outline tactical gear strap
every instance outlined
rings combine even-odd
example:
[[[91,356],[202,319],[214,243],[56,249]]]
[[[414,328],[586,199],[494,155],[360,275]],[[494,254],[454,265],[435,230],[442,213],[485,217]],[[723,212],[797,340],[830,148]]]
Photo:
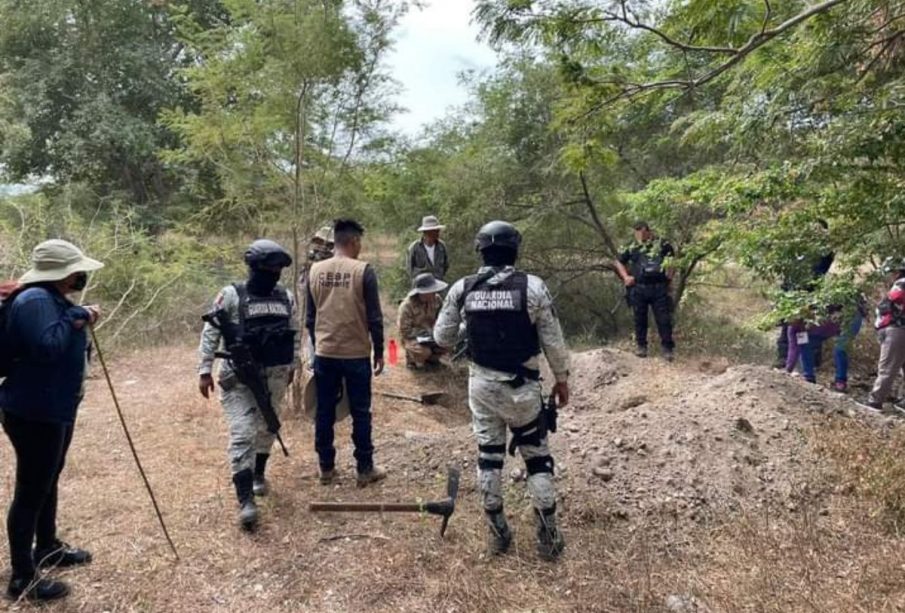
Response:
[[[478,459],[478,468],[481,470],[493,470],[502,469],[504,466],[504,460],[500,459],[491,459],[480,457]]]
[[[505,444],[491,445],[479,444],[478,448],[480,453],[495,454],[501,454],[505,453],[506,449]]]
[[[542,473],[554,474],[554,459],[550,455],[527,458],[525,461],[527,472],[529,476]]]
[[[546,435],[541,414],[526,425],[518,427],[509,427],[513,435],[508,448],[509,455],[514,456],[516,447],[527,446],[539,446]]]

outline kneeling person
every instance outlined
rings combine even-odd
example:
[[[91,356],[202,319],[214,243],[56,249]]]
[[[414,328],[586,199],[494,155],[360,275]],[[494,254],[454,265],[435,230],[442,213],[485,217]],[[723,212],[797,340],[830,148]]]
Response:
[[[414,280],[412,289],[400,306],[397,321],[397,326],[405,348],[407,366],[416,369],[439,364],[439,357],[447,352],[433,340],[433,330],[441,305],[439,293],[447,288],[448,284],[435,278],[430,272],[419,274]]]
[[[248,344],[269,393],[273,409],[278,410],[293,376],[297,353],[296,330],[292,292],[278,284],[282,270],[292,263],[291,255],[283,248],[271,240],[257,240],[244,253],[249,275],[246,282],[233,284],[223,288],[214,301],[214,311],[224,311],[240,341]],[[219,373],[220,398],[229,426],[229,440],[228,453],[240,508],[239,519],[241,526],[249,530],[255,527],[259,516],[253,496],[264,496],[268,489],[265,470],[276,435],[268,430],[262,411],[251,389],[240,381],[230,362],[226,361],[221,365]],[[207,322],[203,329],[200,348],[199,387],[201,393],[206,399],[214,388],[212,366],[224,335],[217,326]]]
[[[508,428],[513,432],[513,440],[526,464],[528,489],[533,501],[537,521],[538,553],[546,560],[556,559],[564,548],[564,539],[556,523],[556,501],[553,475],[554,461],[550,454],[542,411],[539,356],[542,350],[557,380],[552,391],[561,407],[568,403],[568,379],[570,358],[548,289],[542,279],[514,269],[522,236],[513,225],[495,220],[481,228],[476,237],[476,245],[484,264],[475,275],[456,281],[448,294],[434,329],[434,337],[441,346],[452,347],[457,341],[460,325],[464,318],[472,363],[469,380],[469,402],[479,451],[478,464],[480,487],[490,534],[490,548],[493,553],[504,553],[510,545],[511,535],[503,510],[502,477]]]

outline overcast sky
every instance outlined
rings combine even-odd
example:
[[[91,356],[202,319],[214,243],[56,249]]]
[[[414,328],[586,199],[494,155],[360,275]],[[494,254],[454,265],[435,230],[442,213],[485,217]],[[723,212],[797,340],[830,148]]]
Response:
[[[411,135],[417,135],[423,125],[443,116],[449,107],[462,104],[467,99],[467,92],[458,82],[457,75],[464,70],[491,68],[495,62],[495,54],[486,44],[476,42],[478,28],[470,23],[470,13],[473,7],[473,0],[428,0],[429,4],[422,10],[412,9],[404,18],[397,33],[396,47],[388,61],[394,76],[403,86],[397,101],[409,111],[399,115],[393,123],[397,128]]]

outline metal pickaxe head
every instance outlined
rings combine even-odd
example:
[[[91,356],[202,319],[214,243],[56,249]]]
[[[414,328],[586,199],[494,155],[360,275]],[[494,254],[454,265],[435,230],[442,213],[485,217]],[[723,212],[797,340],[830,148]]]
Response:
[[[443,500],[434,502],[430,502],[425,505],[425,510],[432,514],[440,515],[443,517],[440,534],[444,536],[451,516],[455,510],[455,505],[459,488],[460,470],[454,466],[448,467],[447,498]]]

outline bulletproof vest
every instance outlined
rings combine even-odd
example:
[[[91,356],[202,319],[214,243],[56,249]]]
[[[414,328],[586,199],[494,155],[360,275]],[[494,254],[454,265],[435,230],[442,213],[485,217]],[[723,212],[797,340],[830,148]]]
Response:
[[[292,306],[285,288],[277,284],[270,296],[256,296],[248,292],[246,284],[233,284],[239,296],[239,329],[241,337],[251,348],[252,354],[259,366],[266,367],[292,364],[294,355],[294,343],[295,331],[291,329]]]
[[[466,327],[471,357],[476,364],[504,372],[520,374],[524,362],[540,353],[540,348],[536,326],[531,322],[528,311],[527,296],[528,277],[525,273],[515,272],[498,284],[487,286],[488,275],[476,275],[466,278],[461,304],[465,311]]]
[[[657,249],[655,254],[651,247],[639,247],[633,255],[633,267],[632,274],[638,281],[652,283],[661,282],[665,282],[667,278],[663,269],[663,264],[664,258],[662,254],[662,248]]]

